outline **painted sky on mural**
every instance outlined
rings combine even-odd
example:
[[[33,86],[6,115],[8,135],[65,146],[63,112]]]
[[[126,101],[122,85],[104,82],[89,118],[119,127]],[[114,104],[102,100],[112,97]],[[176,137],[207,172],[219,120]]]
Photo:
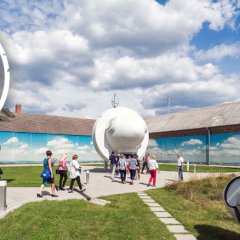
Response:
[[[17,103],[24,104],[24,112],[97,118],[102,112],[111,106],[111,98],[116,92],[120,99],[120,105],[136,109],[144,116],[157,115],[167,112],[166,99],[169,95],[171,99],[171,111],[177,111],[234,101],[239,101],[240,84],[239,77],[240,36],[239,29],[240,0],[171,0],[167,1],[163,0],[123,0],[119,1],[107,0],[43,0],[39,1],[25,0],[0,0],[0,40],[3,44],[10,61],[12,81],[10,94],[6,106],[12,108]]]
[[[100,159],[93,147],[92,138],[91,136],[77,136],[45,134],[14,133],[8,132],[1,132],[0,138],[1,152],[0,161],[1,163],[14,162],[31,162],[35,163],[42,162],[46,151],[50,149],[53,153],[53,158],[56,160],[60,159],[66,152],[68,155],[68,160],[71,160],[71,156],[74,154],[79,154],[79,161],[95,161]]]
[[[151,139],[149,143],[148,151],[151,153],[156,155],[158,160],[165,161],[176,161],[177,159],[176,154],[179,153],[183,154],[185,160],[191,162],[191,163],[196,162],[206,163],[206,150],[207,136],[183,136],[185,137],[165,138]],[[210,163],[215,164],[240,164],[240,133],[229,133],[227,134],[215,134],[211,135],[210,156]]]

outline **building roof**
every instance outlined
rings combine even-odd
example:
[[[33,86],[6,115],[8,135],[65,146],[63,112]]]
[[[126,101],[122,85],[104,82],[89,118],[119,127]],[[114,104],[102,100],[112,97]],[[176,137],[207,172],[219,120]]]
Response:
[[[61,134],[72,135],[88,135],[86,136],[92,135],[92,130],[95,120],[91,119],[74,118],[57,116],[45,115],[32,114],[18,113],[13,113],[14,116],[8,117],[8,121],[0,121],[0,131],[18,132],[35,133]],[[5,115],[3,111],[0,113]]]
[[[230,103],[198,109],[194,109],[182,112],[173,113],[165,115],[152,117],[146,120],[147,125],[149,130],[149,133],[168,132],[183,130],[199,129],[204,128],[210,128],[240,124],[240,102],[233,102],[235,103]]]

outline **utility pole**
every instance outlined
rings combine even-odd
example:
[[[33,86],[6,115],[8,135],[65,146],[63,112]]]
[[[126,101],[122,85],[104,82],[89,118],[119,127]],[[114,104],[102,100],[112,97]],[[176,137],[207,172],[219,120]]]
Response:
[[[169,97],[168,95],[166,100],[168,111],[168,115],[170,113],[171,101],[170,95]]]

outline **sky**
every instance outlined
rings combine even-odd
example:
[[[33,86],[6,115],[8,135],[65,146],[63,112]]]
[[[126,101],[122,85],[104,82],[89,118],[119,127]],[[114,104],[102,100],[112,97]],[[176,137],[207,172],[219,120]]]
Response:
[[[174,112],[226,103],[240,100],[240,59],[240,0],[167,0],[123,0],[119,1],[105,0],[0,0],[0,41],[6,51],[10,65],[11,83],[9,95],[5,106],[13,110],[16,103],[23,104],[23,112],[74,117],[97,118],[104,111],[112,107],[111,100],[115,93],[119,99],[119,106],[132,108],[141,114],[145,118],[152,116],[165,114],[169,111],[166,99],[170,97],[170,111]]]

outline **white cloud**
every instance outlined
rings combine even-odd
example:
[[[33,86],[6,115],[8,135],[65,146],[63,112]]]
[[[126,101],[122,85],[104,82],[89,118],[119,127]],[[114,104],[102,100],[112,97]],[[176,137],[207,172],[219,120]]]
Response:
[[[4,145],[8,145],[12,144],[19,143],[19,139],[17,137],[13,137],[7,140],[7,141],[2,144]]]
[[[240,149],[240,136],[236,136],[234,137],[230,137],[223,142],[220,146],[221,148],[228,149]]]
[[[81,150],[90,150],[90,146],[88,145],[82,145],[84,146],[80,146],[76,149]]]
[[[33,153],[35,156],[41,155],[44,156],[46,152],[48,149],[49,148],[44,147],[40,147],[42,148],[35,149]]]
[[[182,142],[181,146],[190,145],[200,145],[204,143],[200,140],[198,139],[189,139],[191,140]]]
[[[62,155],[64,152],[65,150],[65,153],[67,149],[74,149],[75,146],[74,145],[71,141],[66,138],[62,137],[58,137],[52,140],[47,143],[47,147],[55,149],[61,149],[63,150]]]
[[[24,150],[29,148],[29,145],[26,143],[21,142],[20,144],[19,142],[19,149],[23,149]]]
[[[233,156],[240,156],[240,149],[224,149],[223,151],[224,155]]]
[[[191,150],[189,150],[184,152],[184,155],[190,155],[191,156],[200,155],[203,153],[199,150],[195,149]]]
[[[228,44],[222,43],[224,44],[217,45],[212,48],[205,51],[203,50],[198,51],[195,55],[196,55],[197,59],[202,60],[208,60],[206,61],[212,60],[219,61],[226,57],[239,58],[240,56],[240,42],[232,44]]]
[[[156,140],[152,139],[149,139],[148,148],[156,148],[154,147],[158,148],[159,146]]]

